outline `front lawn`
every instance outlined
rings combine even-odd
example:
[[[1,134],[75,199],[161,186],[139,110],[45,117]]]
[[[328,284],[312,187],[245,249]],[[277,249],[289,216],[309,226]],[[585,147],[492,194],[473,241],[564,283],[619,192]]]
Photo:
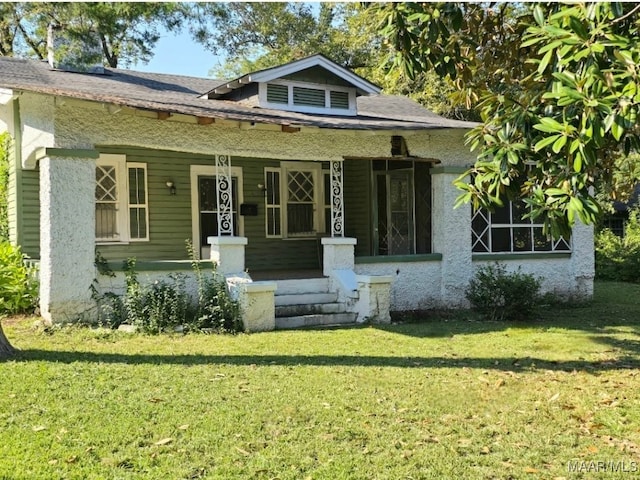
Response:
[[[640,285],[598,283],[593,304],[544,312],[541,320],[525,324],[478,321],[466,312],[410,324],[333,330],[294,331],[232,336],[198,335],[146,336],[77,328],[33,329],[33,319],[3,321],[7,336],[21,351],[17,357],[0,363],[0,479],[197,479],[380,479],[633,478],[640,470]]]

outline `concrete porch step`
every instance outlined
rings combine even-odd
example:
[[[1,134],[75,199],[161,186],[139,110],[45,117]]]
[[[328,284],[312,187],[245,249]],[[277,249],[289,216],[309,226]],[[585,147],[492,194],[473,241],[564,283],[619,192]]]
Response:
[[[329,279],[325,277],[320,278],[302,279],[276,280],[277,285],[276,296],[287,295],[292,295],[308,293],[327,293],[329,290]]]
[[[280,305],[275,307],[275,317],[288,317],[318,314],[331,314],[344,312],[345,305],[341,303],[333,302],[331,303],[308,303],[289,305]]]
[[[351,324],[355,323],[357,315],[354,313],[335,313],[331,314],[316,314],[287,317],[275,317],[276,324],[275,325],[276,329],[292,329],[308,327],[324,327]]]
[[[313,293],[291,294],[277,294],[278,292],[276,289],[275,302],[276,307],[288,305],[299,305],[320,304],[335,303],[337,299],[337,293]]]

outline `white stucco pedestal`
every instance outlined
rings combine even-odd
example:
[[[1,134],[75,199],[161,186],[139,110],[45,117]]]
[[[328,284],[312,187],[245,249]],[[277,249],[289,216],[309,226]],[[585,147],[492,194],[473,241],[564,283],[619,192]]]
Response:
[[[227,283],[234,296],[239,301],[244,329],[247,332],[258,332],[271,331],[275,329],[275,300],[274,293],[277,288],[276,282],[253,282],[247,277],[227,277]]]
[[[224,275],[235,274],[242,274],[245,270],[245,248],[248,243],[247,237],[225,236],[207,237],[207,241],[211,246],[211,260],[217,264],[217,272]]]
[[[327,276],[331,276],[334,270],[353,270],[355,265],[355,246],[357,243],[357,238],[341,237],[326,237],[321,239],[323,247],[323,275]]]
[[[359,297],[355,306],[355,310],[358,315],[358,322],[368,321],[372,323],[381,324],[387,324],[391,322],[390,311],[391,287],[393,276],[381,276],[357,275],[358,293]]]

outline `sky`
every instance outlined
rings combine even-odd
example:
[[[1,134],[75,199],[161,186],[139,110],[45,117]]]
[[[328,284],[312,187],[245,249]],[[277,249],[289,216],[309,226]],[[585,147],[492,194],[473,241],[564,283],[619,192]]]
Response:
[[[132,70],[148,72],[176,74],[199,77],[210,77],[209,72],[213,67],[219,66],[220,59],[212,53],[207,51],[199,44],[192,40],[188,30],[178,34],[165,31],[156,45],[153,58],[145,65],[139,63],[128,67]]]

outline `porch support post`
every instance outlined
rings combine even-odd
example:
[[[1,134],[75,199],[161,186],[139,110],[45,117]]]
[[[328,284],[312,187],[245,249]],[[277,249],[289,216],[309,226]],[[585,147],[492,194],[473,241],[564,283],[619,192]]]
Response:
[[[231,165],[231,160],[229,155],[219,154],[215,155],[217,198],[217,205],[218,213],[217,217],[218,223],[218,236],[234,236],[233,219],[233,199],[232,188]]]
[[[586,225],[577,220],[572,229],[571,250],[571,265],[574,278],[573,294],[577,297],[583,299],[590,299],[593,295],[593,283],[595,275],[594,242],[594,227],[591,225]]]
[[[455,200],[460,193],[452,183],[466,170],[462,167],[433,167],[432,172],[433,200],[432,211],[433,233],[433,251],[442,254],[441,271],[441,284],[440,298],[443,307],[468,307],[468,302],[464,293],[473,274],[471,235],[471,207],[466,203],[454,209]]]
[[[343,189],[343,160],[332,160],[330,163],[331,169],[330,173],[331,179],[331,183],[330,187],[331,191],[331,237],[344,237],[344,212]]]
[[[353,270],[355,263],[354,252],[357,242],[357,238],[337,237],[326,237],[321,239],[323,247],[323,275],[330,276],[336,270]]]
[[[94,262],[95,252],[95,160],[98,156],[98,152],[91,150],[66,150],[47,148],[39,152],[40,202],[40,304],[41,314],[46,321],[52,323],[74,321],[86,314],[93,308],[90,290],[95,274]]]

